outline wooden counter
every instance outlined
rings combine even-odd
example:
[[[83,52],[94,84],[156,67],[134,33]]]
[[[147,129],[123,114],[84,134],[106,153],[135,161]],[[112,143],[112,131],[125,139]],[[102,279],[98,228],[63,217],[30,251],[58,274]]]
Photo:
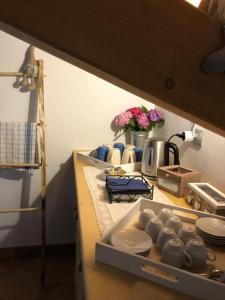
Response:
[[[82,167],[87,165],[76,158],[76,153],[74,150],[74,168],[77,202],[78,219],[77,226],[77,239],[78,237],[77,245],[80,244],[80,249],[77,247],[77,288],[76,286],[77,299],[96,300],[147,300],[151,299],[164,300],[162,299],[171,300],[195,299],[194,298],[153,283],[139,277],[102,263],[95,261],[95,243],[100,237],[100,232],[96,220],[96,218],[90,194],[88,190]],[[183,206],[187,206],[183,199],[179,199],[166,193],[175,204],[179,204]],[[78,276],[81,272],[81,263],[79,263],[80,258],[82,261],[82,276]],[[82,283],[85,293],[85,297],[82,293]]]

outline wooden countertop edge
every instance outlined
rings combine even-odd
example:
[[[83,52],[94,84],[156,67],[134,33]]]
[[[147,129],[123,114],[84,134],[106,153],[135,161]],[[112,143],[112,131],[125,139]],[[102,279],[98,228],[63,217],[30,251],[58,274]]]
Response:
[[[77,160],[77,149],[73,153],[77,204],[80,226],[81,243],[83,264],[84,278],[85,294],[87,300],[100,300],[104,299],[111,300],[135,300],[140,299],[145,300],[149,299],[149,295],[151,295],[152,299],[179,300],[193,299],[193,297],[177,292],[144,279],[99,262],[95,262],[95,243],[100,237],[100,231],[97,225],[94,209],[91,199],[91,196],[88,190],[84,175],[82,168],[87,165],[85,163]]]

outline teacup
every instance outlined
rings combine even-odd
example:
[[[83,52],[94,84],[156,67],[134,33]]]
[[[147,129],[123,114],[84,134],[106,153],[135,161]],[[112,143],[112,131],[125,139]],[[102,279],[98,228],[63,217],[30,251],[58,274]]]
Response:
[[[171,239],[166,242],[163,248],[162,253],[162,261],[170,265],[177,267],[182,267],[183,265],[189,267],[191,266],[192,262],[192,260],[190,256],[184,249],[184,245],[182,241],[180,239],[176,238],[177,239]]]
[[[121,158],[120,149],[116,148],[111,148],[113,149],[109,149],[107,157],[107,162],[112,164],[115,165],[119,165],[121,162]]]
[[[214,261],[216,260],[216,255],[211,249],[207,248],[206,247],[203,240],[201,238],[197,237],[196,238],[190,239],[187,243],[185,247],[186,252],[189,254],[192,260],[192,262],[191,267],[196,269],[205,267],[207,263],[207,260]]]
[[[166,223],[168,220],[169,219],[173,216],[172,210],[167,208],[162,208],[164,209],[161,209],[158,213],[159,220],[160,218],[163,223],[163,224],[167,224]]]
[[[126,147],[125,148],[122,155],[122,164],[130,163],[134,163],[135,161],[135,153],[134,149]]]
[[[185,225],[187,226],[183,226],[180,230],[179,229],[178,236],[184,243],[185,244],[191,239],[195,238],[197,235],[195,228],[189,225]]]
[[[124,144],[122,143],[116,143],[112,146],[115,148],[118,148],[119,149],[121,154],[121,159],[122,157],[122,156],[124,149]]]
[[[147,224],[145,228],[146,233],[152,238],[153,242],[156,242],[157,240],[158,235],[160,231],[164,228],[164,226],[161,220],[157,217],[154,217],[150,219]]]
[[[139,215],[138,224],[141,229],[145,229],[146,226],[149,221],[150,220],[156,216],[153,210],[149,209],[145,209],[141,211]]]
[[[96,158],[99,160],[106,161],[107,159],[108,151],[108,147],[104,145],[100,146],[97,148]]]
[[[135,149],[135,158],[136,162],[141,162],[142,160],[143,152],[143,148],[141,147],[135,147],[134,151]]]
[[[171,239],[175,239],[177,237],[175,233],[174,229],[165,227],[159,232],[157,239],[157,247],[161,252],[163,248],[163,247],[167,241]]]
[[[181,219],[177,216],[173,216],[169,219],[168,219],[165,225],[166,227],[173,228],[176,234],[177,234],[182,227],[183,226],[182,223]]]

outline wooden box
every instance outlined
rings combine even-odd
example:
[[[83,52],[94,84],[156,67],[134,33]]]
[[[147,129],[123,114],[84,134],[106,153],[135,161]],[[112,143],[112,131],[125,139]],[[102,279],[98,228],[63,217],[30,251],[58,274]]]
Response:
[[[188,190],[187,184],[191,182],[197,182],[201,181],[201,172],[190,169],[184,168],[178,165],[173,165],[171,166],[167,166],[158,168],[157,171],[157,185],[159,188],[164,190],[178,197],[183,197],[187,194]]]
[[[224,216],[225,216],[225,194],[213,186],[208,183],[203,182],[199,183],[198,182],[194,183],[189,183],[188,186],[188,192],[186,196],[186,202],[194,208],[194,209],[203,211]]]

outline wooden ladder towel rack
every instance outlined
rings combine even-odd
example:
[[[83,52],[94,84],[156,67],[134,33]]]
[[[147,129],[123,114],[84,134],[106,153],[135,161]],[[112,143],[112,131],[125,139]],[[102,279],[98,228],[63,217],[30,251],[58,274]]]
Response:
[[[0,209],[0,213],[32,212],[36,212],[41,211],[41,226],[42,230],[41,257],[41,282],[43,286],[45,283],[45,273],[46,235],[46,204],[45,206],[46,198],[46,159],[45,136],[45,120],[44,97],[44,60],[37,60],[38,70],[38,76],[36,77],[38,102],[38,123],[37,123],[39,130],[39,138],[40,150],[39,148],[40,156],[39,163],[0,163],[0,169],[40,169],[41,193],[41,203],[40,207],[15,208],[13,209]],[[23,77],[23,72],[0,72],[0,77]]]

